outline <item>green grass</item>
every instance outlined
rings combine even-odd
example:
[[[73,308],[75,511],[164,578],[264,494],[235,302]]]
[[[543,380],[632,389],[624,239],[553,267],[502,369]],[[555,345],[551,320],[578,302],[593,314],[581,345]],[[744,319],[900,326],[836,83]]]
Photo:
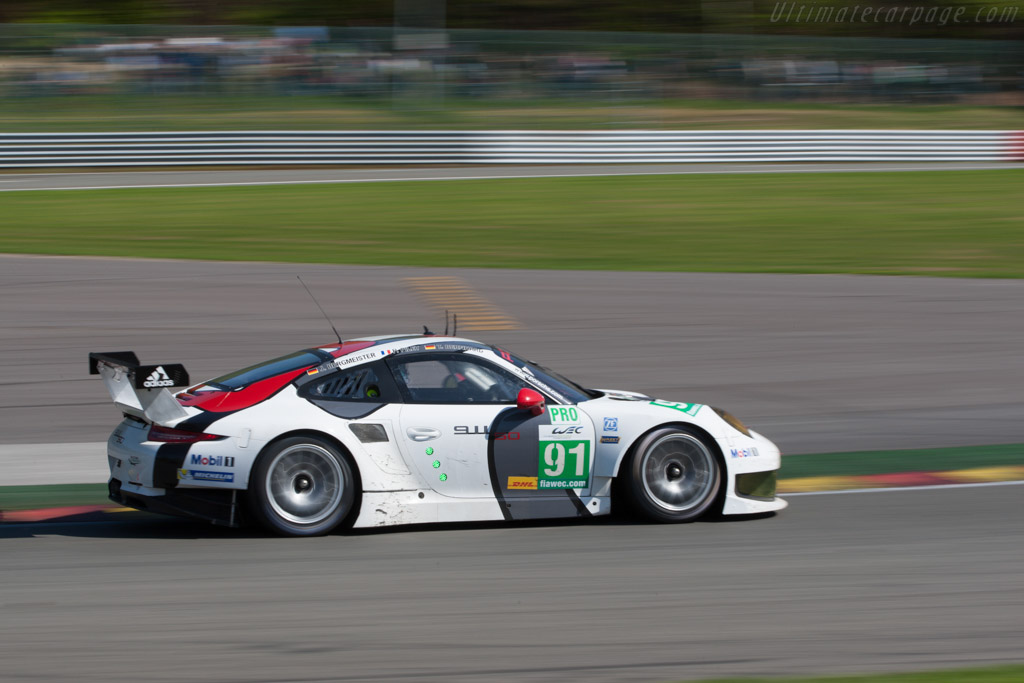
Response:
[[[111,502],[108,498],[108,489],[106,484],[65,484],[63,485],[9,486],[0,486],[0,511],[20,510],[70,506],[107,504]]]
[[[678,100],[501,99],[500,95],[483,98],[439,98],[428,89],[399,99],[365,99],[333,95],[260,96],[223,93],[203,95],[74,95],[0,98],[0,130],[7,132],[129,131],[297,129],[527,129],[552,128],[757,129],[872,128],[1017,130],[1024,124],[1020,107],[948,104],[902,105],[795,103],[786,101]]]
[[[783,457],[780,480],[819,476],[852,476],[921,471],[940,471],[1015,465],[1024,465],[1024,444],[999,445],[944,448],[836,453],[807,455],[789,455]]]
[[[848,273],[1018,278],[1024,275],[1024,169],[956,172],[626,176],[595,178],[521,179],[236,187],[17,192],[0,193],[0,252],[18,253],[459,267],[806,273]]]
[[[704,681],[704,683],[1019,683],[1024,680],[1024,665],[1004,665],[975,669],[970,669],[916,673],[852,675],[844,676],[799,677],[743,678],[716,679]]]

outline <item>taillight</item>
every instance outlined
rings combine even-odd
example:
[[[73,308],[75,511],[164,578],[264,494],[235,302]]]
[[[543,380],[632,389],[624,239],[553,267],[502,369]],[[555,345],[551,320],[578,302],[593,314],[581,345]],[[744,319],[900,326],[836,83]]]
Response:
[[[151,425],[147,439],[149,441],[173,443],[194,443],[206,441],[220,440],[227,437],[214,434],[195,432],[177,429],[156,425]]]

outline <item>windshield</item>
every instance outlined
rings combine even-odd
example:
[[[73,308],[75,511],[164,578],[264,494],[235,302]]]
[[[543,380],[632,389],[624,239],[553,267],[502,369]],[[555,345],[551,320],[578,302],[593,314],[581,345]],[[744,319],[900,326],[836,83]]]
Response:
[[[323,358],[309,351],[301,351],[295,353],[252,366],[214,379],[205,383],[206,385],[225,390],[234,390],[239,389],[261,380],[305,367],[323,362]]]
[[[540,384],[546,385],[575,404],[602,396],[601,392],[586,388],[556,372],[534,362],[524,360],[500,348],[491,347],[501,358],[512,363],[526,373],[536,378]]]

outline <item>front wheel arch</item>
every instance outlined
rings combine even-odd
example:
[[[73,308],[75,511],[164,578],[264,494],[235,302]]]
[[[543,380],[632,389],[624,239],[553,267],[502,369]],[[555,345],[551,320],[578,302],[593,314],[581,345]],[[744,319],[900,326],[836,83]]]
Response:
[[[706,442],[711,448],[712,454],[716,457],[719,466],[725,472],[725,459],[717,440],[703,428],[691,423],[681,422],[669,422],[656,425],[638,435],[620,455],[613,469],[613,477],[618,481],[623,463],[628,462],[632,457],[637,446],[650,434],[657,430],[665,428],[683,428],[696,431]]]
[[[724,504],[729,484],[729,475],[724,456],[716,439],[706,430],[692,423],[680,422],[670,422],[656,425],[637,436],[623,452],[616,465],[612,482],[612,504],[613,514],[623,510],[628,516],[644,518],[654,521],[666,522],[679,521],[692,521],[697,518],[720,514]],[[639,505],[635,495],[632,491],[633,463],[638,454],[638,448],[646,442],[650,436],[660,431],[673,429],[689,433],[703,443],[711,455],[718,470],[718,480],[717,489],[709,505],[703,506],[699,514],[675,520],[660,516],[652,516]]]

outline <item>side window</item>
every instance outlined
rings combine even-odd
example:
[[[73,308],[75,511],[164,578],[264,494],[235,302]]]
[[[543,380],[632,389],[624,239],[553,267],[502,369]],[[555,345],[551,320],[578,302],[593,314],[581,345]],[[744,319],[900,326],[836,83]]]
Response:
[[[372,366],[363,365],[335,373],[314,385],[309,391],[309,398],[315,398],[333,400],[379,402],[387,402],[388,398],[383,396],[384,390],[377,372]]]
[[[463,357],[432,357],[418,359],[396,360],[392,362],[393,373],[409,402],[455,404],[478,403],[515,403],[519,389],[528,385],[520,380],[498,368],[474,359]]]

